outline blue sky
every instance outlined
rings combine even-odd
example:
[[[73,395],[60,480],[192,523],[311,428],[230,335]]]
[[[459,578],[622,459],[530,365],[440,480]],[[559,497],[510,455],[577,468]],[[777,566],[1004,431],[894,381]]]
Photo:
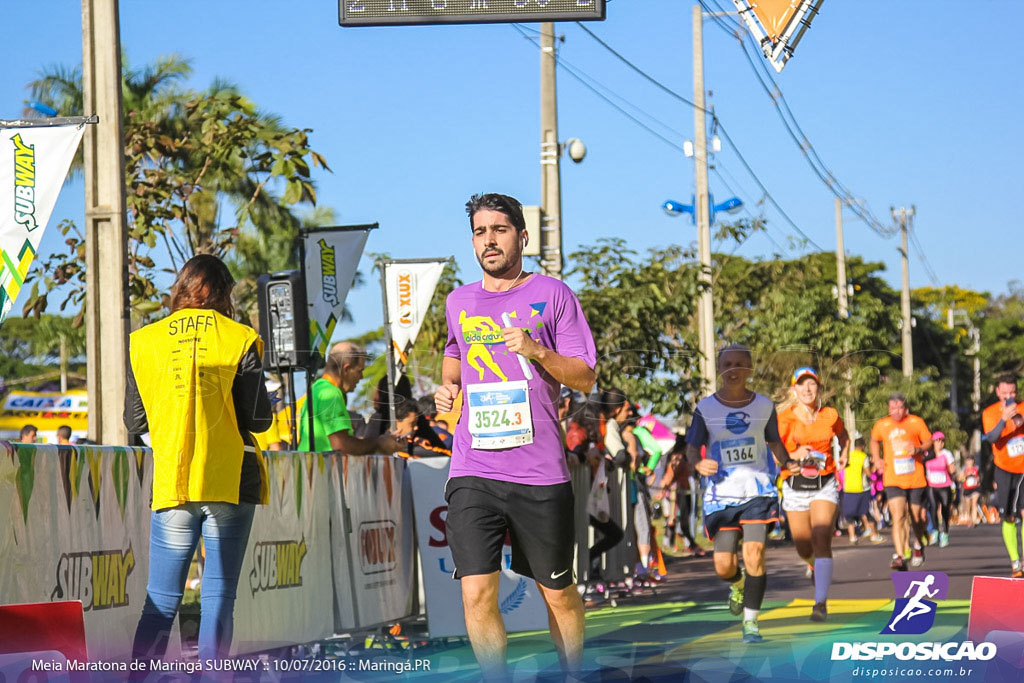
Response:
[[[136,66],[172,52],[192,59],[197,89],[219,76],[231,80],[262,107],[294,126],[313,128],[311,142],[334,170],[316,175],[321,203],[334,207],[341,223],[380,222],[366,249],[403,258],[454,255],[467,282],[477,277],[463,204],[474,191],[501,191],[534,205],[539,201],[539,49],[510,25],[342,28],[337,25],[337,3],[330,0],[277,2],[123,1],[120,8],[124,51]],[[1018,275],[1019,256],[1012,246],[1022,225],[1017,201],[1024,137],[1018,117],[1024,106],[1024,78],[1014,64],[1024,6],[1019,0],[954,1],[829,0],[778,81],[805,134],[836,176],[888,224],[890,206],[917,204],[917,235],[940,282],[997,293]],[[692,163],[679,151],[633,123],[561,70],[557,73],[560,138],[581,137],[590,151],[583,164],[562,164],[563,230],[566,251],[601,237],[623,236],[638,250],[696,239],[688,218],[669,219],[659,207],[667,197],[689,202],[693,181]],[[714,93],[709,101],[744,157],[796,225],[826,250],[835,248],[833,196],[815,176],[784,128],[735,39],[708,22],[705,31],[706,86]],[[0,118],[19,118],[28,82],[47,64],[78,64],[81,59],[80,2],[5,0],[0,40]],[[586,26],[652,76],[692,98],[691,3],[678,0],[612,0],[605,21]],[[679,144],[693,133],[693,109],[663,94],[617,60],[574,24],[557,24],[561,58],[600,82],[660,132]],[[898,240],[881,238],[846,211],[846,251],[886,263],[890,282],[899,286]],[[710,186],[719,201],[734,193],[753,207],[763,196],[727,144],[715,160],[730,189],[713,173]],[[364,258],[368,284],[348,297],[356,320],[338,331],[344,337],[380,325],[379,292]],[[49,225],[69,216],[83,223],[81,182],[66,186]],[[768,257],[778,249],[766,235],[755,235],[736,252],[748,257]],[[782,245],[794,231],[773,208],[765,208],[770,234]],[[932,284],[915,254],[910,263],[914,287]],[[62,246],[53,229],[43,240],[43,253]],[[521,27],[531,37],[537,25]]]

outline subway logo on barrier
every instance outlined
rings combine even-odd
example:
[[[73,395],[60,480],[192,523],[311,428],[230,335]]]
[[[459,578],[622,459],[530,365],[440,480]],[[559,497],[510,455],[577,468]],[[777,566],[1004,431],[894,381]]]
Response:
[[[249,575],[249,583],[252,594],[265,591],[299,587],[303,586],[302,573],[302,563],[307,553],[307,546],[304,538],[299,541],[269,541],[257,543],[253,549],[253,568]]]
[[[396,525],[389,519],[361,523],[359,530],[360,565],[363,574],[372,574],[385,572],[394,569],[397,564],[397,554]]]
[[[15,192],[14,213],[14,221],[31,232],[38,227],[36,216],[35,197],[36,175],[35,171],[36,159],[34,145],[25,145],[19,133],[11,137],[15,148],[14,159]]]
[[[336,308],[339,304],[338,295],[338,285],[337,281],[335,251],[334,247],[328,245],[325,239],[321,239],[318,243],[320,250],[320,256],[322,276],[322,296],[325,302]]]
[[[127,590],[127,581],[135,566],[134,554],[131,545],[126,551],[116,550],[71,553],[67,553],[60,556],[57,567],[57,584],[51,595],[51,601],[60,600],[80,600],[85,611],[123,607],[129,605],[129,596]]]

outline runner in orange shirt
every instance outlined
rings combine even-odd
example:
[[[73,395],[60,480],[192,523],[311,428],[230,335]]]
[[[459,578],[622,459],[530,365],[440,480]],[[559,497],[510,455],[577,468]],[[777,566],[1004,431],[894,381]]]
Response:
[[[801,464],[800,474],[795,474],[783,469],[782,506],[785,511],[798,555],[813,569],[815,601],[811,614],[811,621],[824,621],[827,616],[827,595],[833,572],[832,541],[839,496],[835,474],[836,464],[833,458],[833,438],[837,439],[840,447],[839,466],[845,468],[849,445],[849,438],[839,414],[833,407],[821,406],[818,375],[812,367],[801,367],[792,374],[791,389],[796,402],[778,413],[780,437],[790,457]]]
[[[1011,577],[1024,578],[1017,540],[1018,536],[1016,526],[1024,509],[1024,492],[1021,487],[1024,473],[1024,402],[1018,403],[1016,399],[1016,377],[1008,374],[997,378],[996,395],[999,400],[984,410],[982,418],[984,437],[991,445],[993,454],[995,490],[997,503],[1002,519],[1003,540],[1011,560]]]
[[[921,539],[926,538],[926,514],[924,504],[927,486],[923,457],[931,446],[931,433],[922,418],[910,414],[903,394],[895,393],[888,398],[889,416],[876,422],[871,434],[871,455],[876,467],[884,467],[883,482],[892,524],[892,536],[895,551],[891,565],[892,570],[906,571],[905,558],[912,557],[911,566],[918,567],[924,562],[924,554]],[[914,534],[912,556],[907,517],[908,503],[910,510],[910,525]]]

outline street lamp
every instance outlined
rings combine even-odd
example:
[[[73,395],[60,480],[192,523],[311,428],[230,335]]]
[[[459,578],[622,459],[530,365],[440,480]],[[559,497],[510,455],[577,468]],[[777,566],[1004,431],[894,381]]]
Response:
[[[695,198],[691,196],[691,204],[683,204],[680,202],[672,200],[666,200],[662,205],[663,210],[670,216],[676,217],[684,213],[690,214],[691,218],[691,222],[696,223]],[[733,197],[719,204],[714,204],[713,194],[710,197],[710,222],[714,222],[716,214],[723,212],[733,214],[738,212],[744,203],[737,197]]]
[[[686,204],[673,200],[667,200],[662,203],[662,208],[669,216],[676,217],[686,213],[690,215],[691,223],[697,225],[699,212],[708,216],[706,225],[703,216],[699,228],[698,237],[701,266],[699,277],[706,285],[698,300],[698,329],[699,345],[702,356],[701,363],[701,373],[705,382],[704,393],[709,395],[715,391],[716,379],[716,365],[714,357],[713,318],[711,292],[710,224],[714,222],[716,213],[737,213],[744,204],[738,197],[732,197],[719,204],[714,203],[713,195],[708,194],[707,210],[698,212],[698,203],[695,196],[691,198],[691,204]]]

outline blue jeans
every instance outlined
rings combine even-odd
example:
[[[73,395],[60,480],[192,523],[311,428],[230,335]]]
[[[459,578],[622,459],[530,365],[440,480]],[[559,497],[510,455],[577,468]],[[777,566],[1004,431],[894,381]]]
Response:
[[[255,509],[254,504],[208,503],[191,502],[175,507],[152,512],[149,574],[146,600],[136,632],[133,647],[133,658],[143,660],[162,657],[166,651],[170,631],[182,598],[190,564],[201,535],[205,545],[205,563],[201,591],[201,615],[199,635],[199,655],[201,659],[220,659],[228,656],[233,632],[233,614],[237,586]]]

